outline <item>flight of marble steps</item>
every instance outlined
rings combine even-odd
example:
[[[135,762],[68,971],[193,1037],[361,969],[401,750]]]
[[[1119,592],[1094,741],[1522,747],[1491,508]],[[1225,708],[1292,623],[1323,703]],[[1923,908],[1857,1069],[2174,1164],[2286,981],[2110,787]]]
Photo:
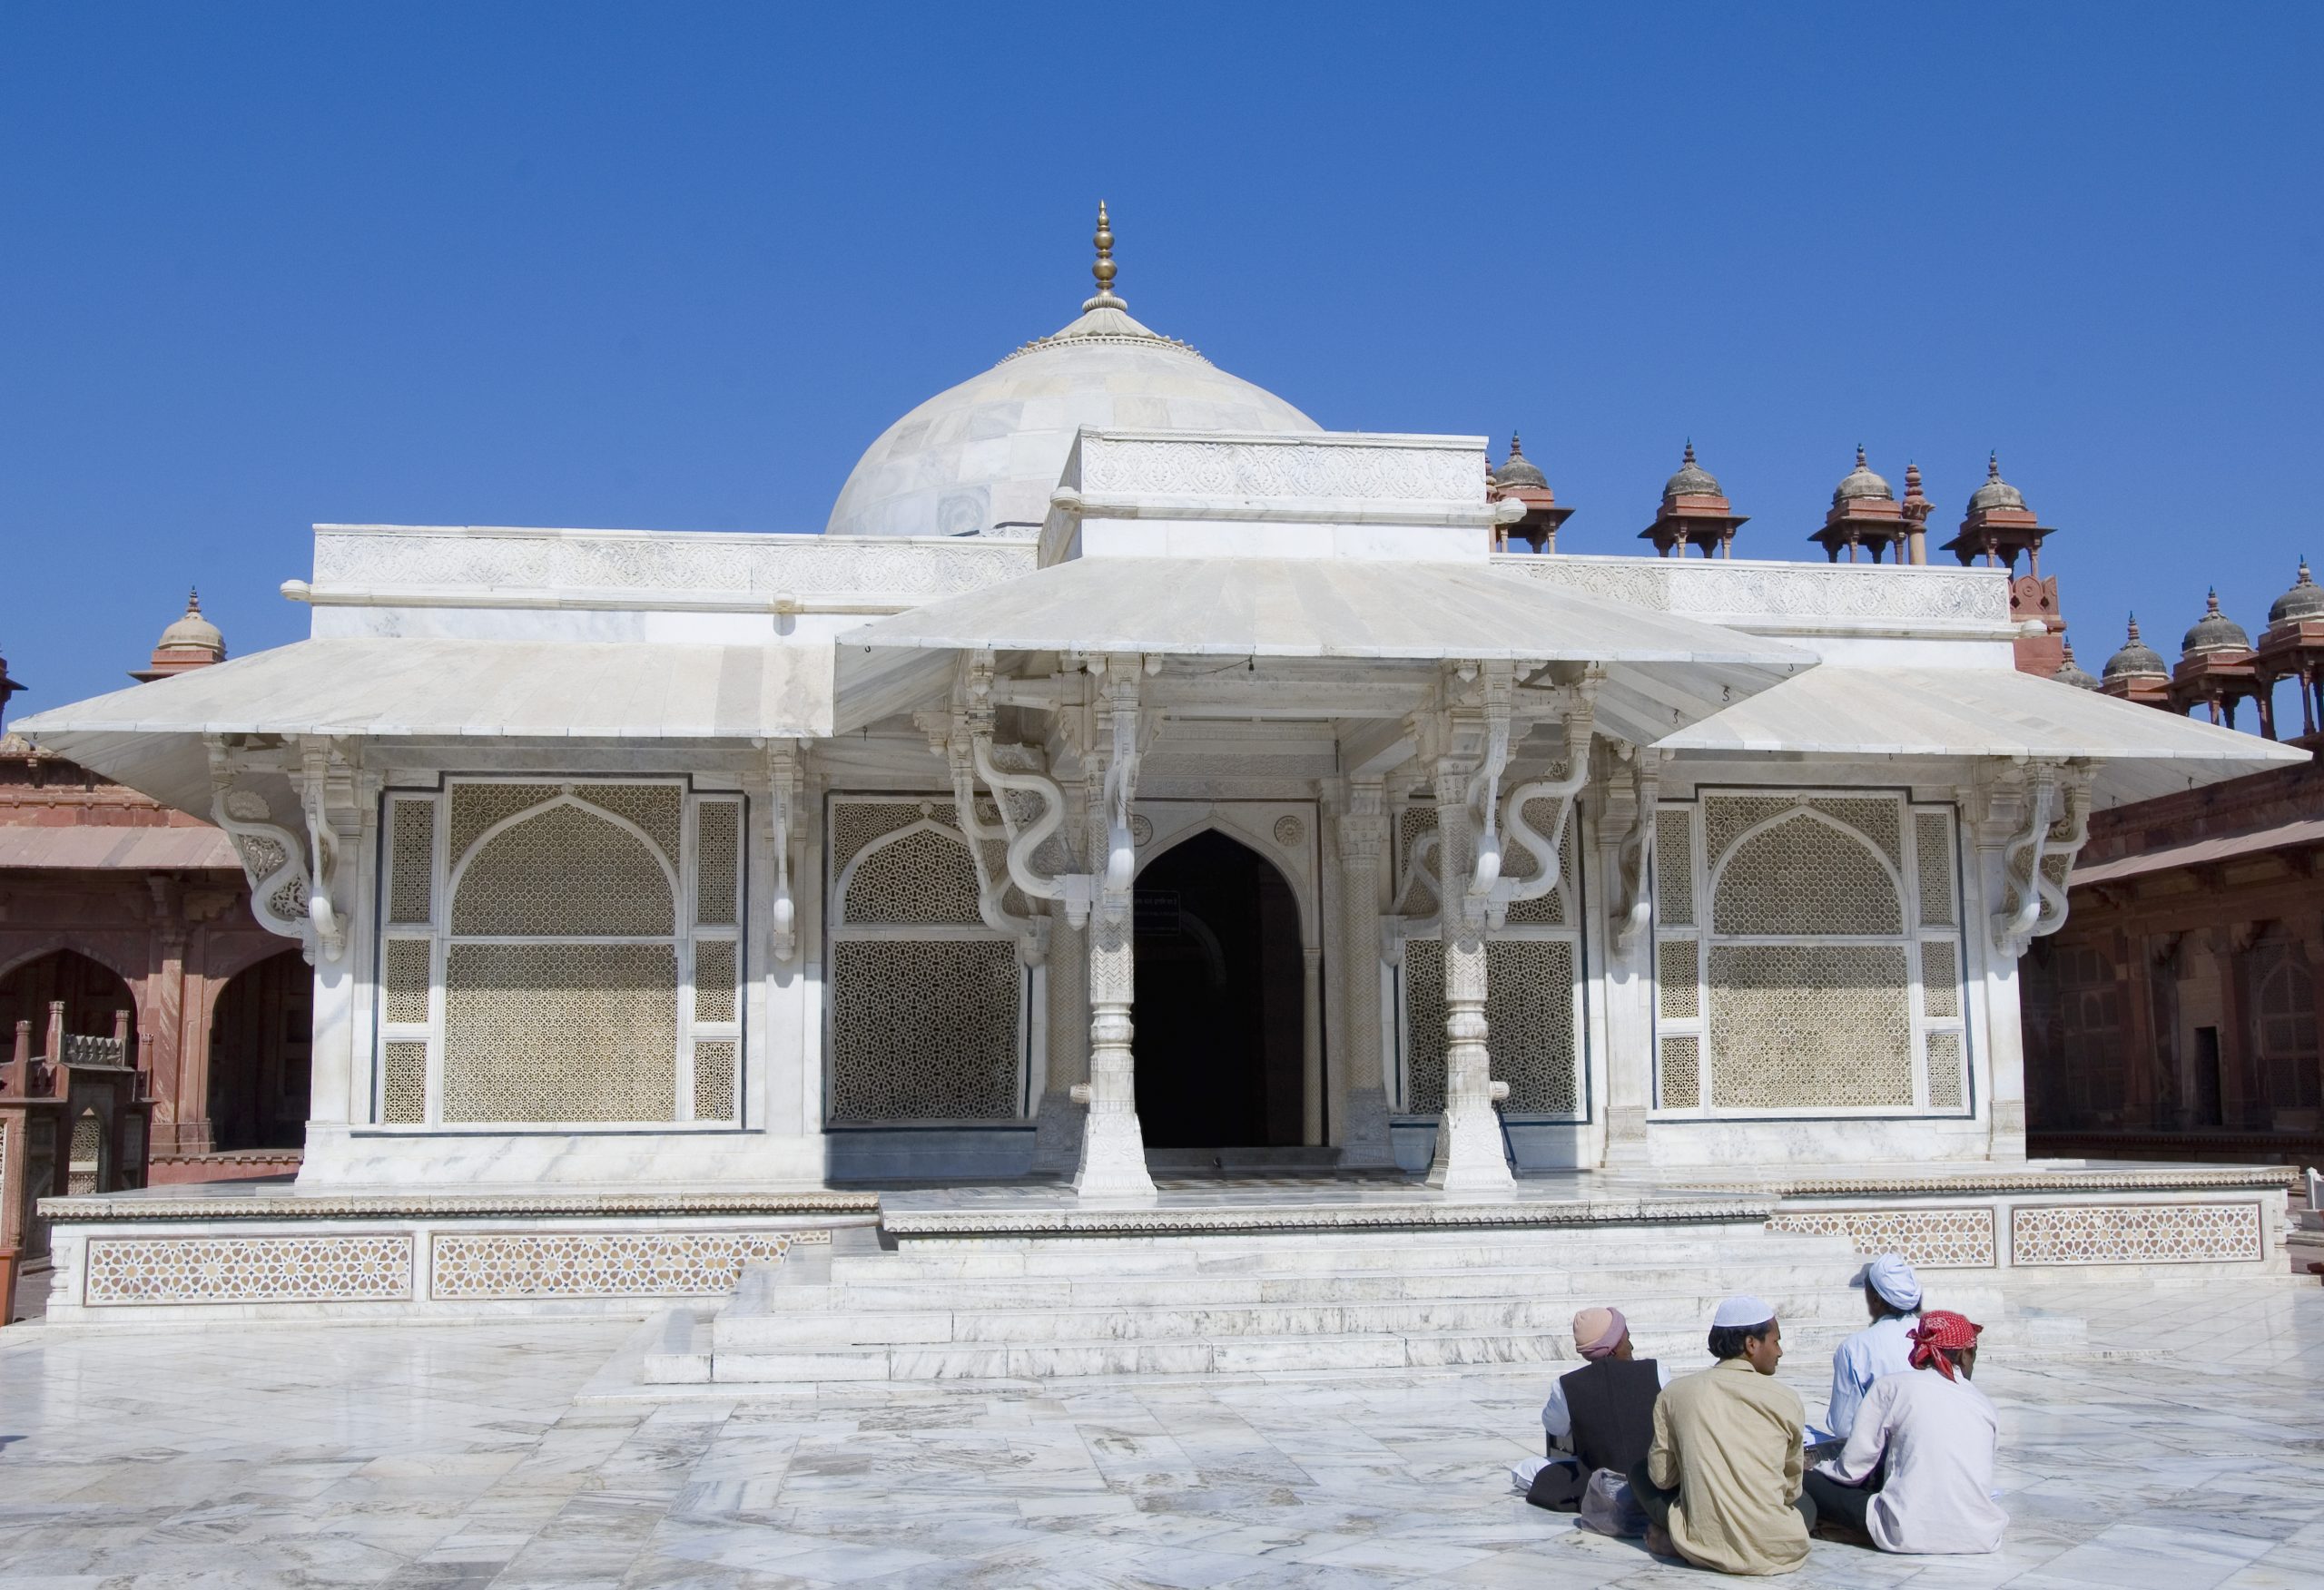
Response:
[[[731,1301],[711,1318],[681,1309],[664,1316],[640,1368],[647,1384],[809,1384],[831,1381],[1034,1379],[1103,1375],[1277,1373],[1556,1360],[1571,1357],[1571,1318],[1579,1308],[1606,1302],[1622,1307],[1642,1354],[1700,1359],[1708,1320],[1722,1296],[1749,1291],[1777,1306],[1791,1349],[1819,1355],[1866,1320],[1861,1293],[1846,1285],[1859,1260],[1839,1237],[1781,1234],[1724,1222],[1621,1227],[1107,1238],[908,1239],[895,1251],[879,1251],[867,1230],[837,1232],[833,1250],[797,1248],[783,1264],[750,1266]],[[1994,1323],[1987,1340],[2061,1350],[2081,1340],[2081,1321],[2005,1311],[1999,1290],[1931,1276],[1932,1296]]]

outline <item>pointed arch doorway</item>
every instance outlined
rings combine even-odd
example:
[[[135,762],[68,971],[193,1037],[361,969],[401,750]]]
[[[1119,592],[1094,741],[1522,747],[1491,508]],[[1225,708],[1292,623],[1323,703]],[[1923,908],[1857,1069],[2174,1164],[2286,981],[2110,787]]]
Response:
[[[1137,878],[1135,903],[1135,1036],[1137,1104],[1146,1143],[1152,1149],[1289,1148],[1302,1144],[1304,1116],[1304,958],[1298,902],[1285,875],[1259,853],[1216,829],[1195,834],[1153,859]]]

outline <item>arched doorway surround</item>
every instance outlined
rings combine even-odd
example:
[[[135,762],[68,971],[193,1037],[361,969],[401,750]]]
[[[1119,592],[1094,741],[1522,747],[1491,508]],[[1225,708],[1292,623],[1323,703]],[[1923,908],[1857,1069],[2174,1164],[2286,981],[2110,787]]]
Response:
[[[1302,922],[1313,919],[1279,860],[1218,821],[1177,822],[1174,844],[1154,832],[1141,858],[1136,897],[1137,1109],[1149,1148],[1292,1147],[1320,1141],[1322,1121],[1316,987],[1318,965]],[[1303,818],[1290,817],[1258,843],[1294,853],[1311,842]]]
[[[74,948],[61,948],[31,957],[0,974],[0,1056],[12,1045],[17,1021],[29,1022],[33,1052],[43,1053],[50,1003],[60,999],[65,1003],[64,1030],[73,1035],[108,1037],[114,1032],[116,1012],[132,1011],[131,1033],[133,1039],[137,1027],[137,1006],[130,983],[108,966]]]
[[[309,1114],[312,976],[299,949],[291,947],[242,968],[220,990],[212,1008],[206,1099],[215,1152],[300,1148]]]

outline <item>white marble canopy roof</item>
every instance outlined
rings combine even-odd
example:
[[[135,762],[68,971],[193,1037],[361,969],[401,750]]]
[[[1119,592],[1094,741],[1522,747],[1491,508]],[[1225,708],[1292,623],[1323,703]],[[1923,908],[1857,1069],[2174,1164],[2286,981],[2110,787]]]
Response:
[[[1667,735],[1658,743],[1669,751],[1752,755],[2088,760],[2100,763],[2093,790],[2101,805],[2142,799],[2309,759],[2306,751],[2004,668],[1859,667],[1827,663]]]
[[[1462,660],[1604,663],[1609,674],[1598,705],[1600,722],[1612,733],[1646,741],[1814,664],[1811,653],[1732,630],[1506,576],[1483,564],[1384,559],[1141,557],[1080,558],[880,620],[836,637],[841,692],[885,653],[923,653],[925,686],[935,694],[949,682],[952,653],[972,650],[1319,659],[1387,664]]]
[[[321,735],[415,740],[458,739],[692,741],[827,736],[832,732],[832,649],[828,643],[753,645],[539,642],[406,637],[310,639],[48,711],[22,721],[18,729],[43,747],[179,809],[202,812],[211,802],[205,736],[213,734]]]

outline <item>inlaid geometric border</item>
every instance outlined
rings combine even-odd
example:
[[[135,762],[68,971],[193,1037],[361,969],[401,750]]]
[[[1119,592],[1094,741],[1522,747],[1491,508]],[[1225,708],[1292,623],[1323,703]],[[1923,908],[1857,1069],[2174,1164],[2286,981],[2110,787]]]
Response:
[[[499,1299],[720,1296],[733,1291],[746,1263],[779,1261],[793,1243],[828,1233],[681,1232],[501,1232],[438,1235],[432,1247],[431,1291],[438,1299]]]
[[[412,1297],[413,1239],[409,1233],[389,1234],[93,1239],[87,1243],[85,1301],[92,1306],[261,1302],[405,1301]]]
[[[2015,1208],[2011,1218],[2012,1262],[2024,1266],[2254,1261],[2264,1258],[2264,1221],[2259,1202],[2198,1204],[2133,1204],[2061,1205]]]
[[[1990,1207],[1929,1209],[1867,1209],[1778,1214],[1768,1222],[1771,1232],[1847,1237],[1858,1253],[1897,1252],[1916,1266],[1934,1268],[1993,1268],[1997,1261],[1994,1212]]]

